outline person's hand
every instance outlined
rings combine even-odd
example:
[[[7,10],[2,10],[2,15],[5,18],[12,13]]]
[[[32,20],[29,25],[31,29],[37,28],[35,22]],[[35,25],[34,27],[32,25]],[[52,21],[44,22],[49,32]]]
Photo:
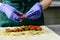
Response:
[[[13,7],[5,3],[0,3],[0,11],[5,13],[8,18],[13,20],[16,21],[20,21],[20,19],[24,19],[20,16],[22,16],[22,13],[21,12],[17,10]]]
[[[26,15],[26,18],[34,20],[35,19],[39,19],[37,18],[41,17],[42,10],[42,6],[40,2],[38,2],[34,5],[33,6],[25,15]]]

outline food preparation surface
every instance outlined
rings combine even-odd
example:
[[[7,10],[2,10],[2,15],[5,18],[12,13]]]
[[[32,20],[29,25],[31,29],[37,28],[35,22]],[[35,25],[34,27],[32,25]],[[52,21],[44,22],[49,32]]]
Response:
[[[36,32],[32,31],[34,33],[32,34],[28,35],[30,34],[27,35],[18,35],[16,36],[17,35],[13,36],[15,35],[11,36],[13,35],[8,36],[10,35],[6,36],[2,35],[5,33],[2,33],[0,32],[0,36],[0,40],[9,40],[7,39],[12,40],[60,40],[60,39],[59,35],[52,31],[52,30],[45,26],[40,26],[42,27],[42,31],[38,34],[33,34]],[[0,28],[0,31],[3,30],[1,29],[6,29],[4,28]],[[27,34],[27,32],[25,33]],[[29,30],[29,32],[30,32],[30,31]],[[5,34],[5,35],[6,35],[7,34]]]

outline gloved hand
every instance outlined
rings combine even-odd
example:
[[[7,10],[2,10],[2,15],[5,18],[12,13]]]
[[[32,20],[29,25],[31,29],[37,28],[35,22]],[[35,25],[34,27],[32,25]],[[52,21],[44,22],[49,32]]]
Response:
[[[21,17],[22,13],[21,12],[17,10],[13,7],[5,3],[0,3],[0,11],[5,13],[8,18],[13,20],[17,22],[21,20],[19,19],[24,19],[22,18]]]
[[[39,19],[37,18],[41,17],[42,10],[42,6],[41,3],[38,2],[34,5],[33,6],[25,15],[26,15],[26,18],[34,20],[35,19]]]

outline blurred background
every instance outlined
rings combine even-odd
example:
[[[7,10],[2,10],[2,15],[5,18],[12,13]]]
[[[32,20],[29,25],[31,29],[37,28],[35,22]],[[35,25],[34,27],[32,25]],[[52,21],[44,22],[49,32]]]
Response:
[[[44,12],[45,24],[48,25],[55,25],[60,24],[60,0],[53,0],[49,8],[46,10]]]

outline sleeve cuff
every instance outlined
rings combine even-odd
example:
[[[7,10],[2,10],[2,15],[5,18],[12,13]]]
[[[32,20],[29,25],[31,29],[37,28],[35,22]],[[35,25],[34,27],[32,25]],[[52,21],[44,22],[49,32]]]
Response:
[[[43,8],[41,3],[39,3],[40,8],[41,12],[43,12]]]

